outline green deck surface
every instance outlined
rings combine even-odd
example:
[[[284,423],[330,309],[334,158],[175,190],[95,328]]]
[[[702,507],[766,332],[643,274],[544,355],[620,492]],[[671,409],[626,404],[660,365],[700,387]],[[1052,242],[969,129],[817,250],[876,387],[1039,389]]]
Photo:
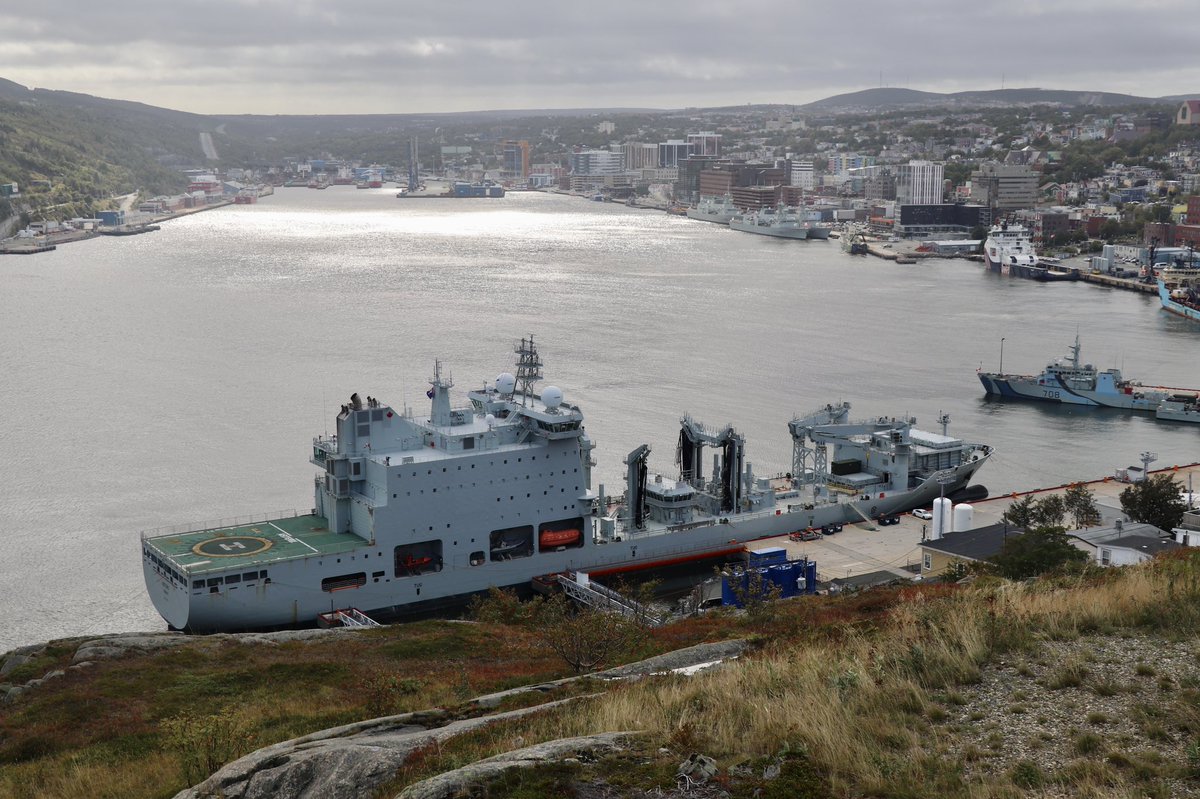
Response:
[[[178,565],[190,576],[315,555],[330,555],[365,546],[366,542],[355,534],[329,532],[324,516],[304,515],[264,521],[233,527],[214,528],[178,534],[168,534],[147,538],[145,543],[154,551]]]

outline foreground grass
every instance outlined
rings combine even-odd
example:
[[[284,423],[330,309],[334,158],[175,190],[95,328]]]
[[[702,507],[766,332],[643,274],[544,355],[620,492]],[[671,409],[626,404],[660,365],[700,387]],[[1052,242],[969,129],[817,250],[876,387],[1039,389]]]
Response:
[[[1200,792],[1200,692],[1182,691],[1162,720],[1164,733],[1182,741],[1189,756],[1172,764],[1153,751],[1120,752],[1097,746],[1057,771],[1026,760],[1001,773],[975,767],[979,753],[955,745],[956,732],[941,725],[951,707],[966,701],[957,688],[975,684],[989,664],[1037,654],[1045,642],[1099,635],[1163,636],[1195,642],[1200,623],[1200,558],[1191,553],[1140,567],[1020,584],[991,579],[961,590],[927,588],[877,594],[888,601],[886,619],[829,605],[843,624],[822,629],[820,602],[798,604],[764,631],[766,644],[758,655],[692,678],[666,678],[619,686],[585,704],[491,731],[442,749],[423,763],[417,763],[377,795],[386,796],[421,777],[522,744],[612,730],[645,730],[646,738],[640,762],[641,788],[673,787],[674,765],[694,750],[716,757],[727,775],[725,787],[738,796],[746,785],[734,776],[743,765],[799,758],[830,797],[1006,797],[1052,793],[1092,797],[1171,796]],[[586,780],[618,785],[630,771],[628,762],[593,767]],[[509,795],[504,780],[488,788],[493,797]],[[1200,673],[1193,664],[1191,682],[1200,686]]]
[[[199,636],[192,644],[156,654],[101,661],[35,688],[13,705],[0,706],[0,797],[167,797],[190,784],[166,732],[169,720],[182,716],[229,719],[238,739],[227,743],[228,760],[259,747],[337,725],[397,713],[439,707],[452,708],[477,695],[566,676],[570,672],[525,629],[439,621],[427,621],[384,628],[334,640],[268,645],[210,641]],[[624,657],[631,660],[731,634],[716,620],[696,620],[653,635]],[[15,672],[11,681],[22,681],[68,665],[76,647],[63,644],[49,647],[45,656]]]
[[[1194,642],[1200,623],[1200,558],[1189,553],[1139,567],[1017,584],[988,579],[966,588],[931,586],[873,591],[856,597],[807,599],[785,603],[754,619],[715,614],[659,629],[626,661],[708,640],[756,635],[761,645],[754,655],[694,678],[663,678],[597,688],[602,695],[516,721],[479,730],[419,755],[377,795],[388,796],[419,779],[496,753],[554,738],[618,730],[644,730],[640,752],[542,776],[556,785],[578,781],[604,782],[619,790],[674,786],[674,767],[693,750],[718,758],[726,788],[735,796],[758,790],[773,796],[785,783],[762,782],[761,770],[771,763],[834,797],[1006,797],[1054,792],[1097,797],[1181,795],[1200,787],[1200,674],[1180,677],[1170,712],[1143,721],[1149,739],[1168,738],[1195,752],[1195,761],[1174,762],[1080,729],[1075,760],[1058,771],[1025,761],[1004,770],[980,768],[981,753],[945,719],[969,714],[968,689],[999,662],[1019,665],[1040,657],[1046,642],[1098,635],[1160,636]],[[182,713],[236,712],[245,724],[244,751],[349,721],[432,707],[454,707],[471,696],[568,674],[523,626],[423,622],[376,631],[333,643],[297,643],[270,647],[233,644],[194,647],[96,665],[43,685],[0,713],[0,796],[169,796],[186,785],[179,763],[165,745],[163,722]],[[513,777],[489,787],[491,796],[527,795],[533,784]],[[1099,664],[1085,670],[1099,697],[1114,693]],[[1058,695],[1078,687],[1050,688],[1069,664],[1047,664],[1047,689]],[[1027,697],[1017,695],[1007,710],[1037,716]],[[1168,691],[1148,666],[1136,672],[1155,691]]]

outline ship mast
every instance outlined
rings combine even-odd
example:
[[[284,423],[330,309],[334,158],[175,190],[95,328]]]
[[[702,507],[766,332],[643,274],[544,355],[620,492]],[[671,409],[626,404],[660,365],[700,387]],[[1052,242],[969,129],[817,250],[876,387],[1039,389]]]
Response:
[[[533,397],[533,388],[535,383],[543,377],[542,370],[543,364],[540,359],[531,333],[528,339],[522,338],[520,344],[515,350],[518,357],[516,383],[522,395],[521,405],[525,406]]]

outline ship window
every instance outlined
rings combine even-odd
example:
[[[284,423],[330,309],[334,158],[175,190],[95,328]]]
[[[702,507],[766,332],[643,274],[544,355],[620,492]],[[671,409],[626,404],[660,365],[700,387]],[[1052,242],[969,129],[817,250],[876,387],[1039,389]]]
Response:
[[[219,578],[210,578],[207,580],[207,584],[209,587],[218,586],[221,584],[222,580],[218,577]]]
[[[373,572],[372,576],[375,581],[377,581],[385,575],[385,572],[381,571]]]
[[[474,449],[475,445],[475,439],[470,437],[463,439],[463,449],[465,450]]]
[[[192,584],[193,589],[203,588],[205,584],[205,580],[194,580]]]
[[[242,575],[244,581],[251,581],[256,580],[258,576],[258,572],[249,572]]]
[[[261,579],[262,577],[265,581],[268,577],[268,572],[265,570],[259,572]]]
[[[349,574],[326,578],[322,580],[321,587],[323,591],[330,592],[360,587],[366,583],[366,575],[364,571],[359,573]]]
[[[473,567],[483,565],[486,560],[484,551],[479,551],[471,552],[469,559],[470,565]]]
[[[352,475],[361,475],[361,464],[355,461],[352,465]]]
[[[241,576],[236,574],[231,574],[225,576],[225,583],[229,584],[241,582]]]

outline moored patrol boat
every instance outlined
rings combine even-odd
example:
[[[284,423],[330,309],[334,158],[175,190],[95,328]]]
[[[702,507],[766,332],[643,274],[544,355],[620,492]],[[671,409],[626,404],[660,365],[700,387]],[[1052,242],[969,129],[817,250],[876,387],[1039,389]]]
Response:
[[[437,364],[429,388],[430,413],[423,417],[356,394],[338,411],[335,436],[314,438],[310,462],[319,468],[312,511],[142,534],[143,569],[149,595],[160,614],[173,628],[209,632],[314,624],[318,615],[351,608],[384,620],[458,604],[492,586],[526,588],[539,575],[581,570],[600,575],[731,555],[748,541],[832,523],[864,521],[900,512],[964,490],[992,449],[945,435],[920,431],[911,419],[880,418],[849,422],[849,403],[831,405],[788,423],[794,449],[790,473],[769,478],[756,475],[746,458],[745,441],[731,425],[714,431],[685,415],[676,452],[677,478],[651,472],[646,444],[628,453],[624,498],[612,503],[590,488],[593,444],[583,428],[583,413],[553,385],[535,393],[543,365],[531,337],[517,346],[517,369],[468,394],[469,404],[455,408],[450,401],[451,384]],[[704,448],[712,448],[712,473],[705,474]]]

